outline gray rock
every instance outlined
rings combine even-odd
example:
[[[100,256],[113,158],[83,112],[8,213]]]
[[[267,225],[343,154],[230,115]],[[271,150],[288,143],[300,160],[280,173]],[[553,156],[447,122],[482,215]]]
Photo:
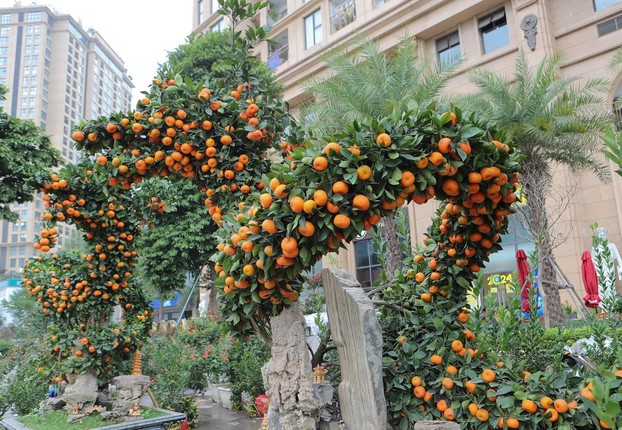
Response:
[[[324,269],[322,275],[329,323],[332,337],[338,349],[342,378],[338,391],[342,417],[349,429],[364,430],[377,430],[387,428],[387,416],[382,375],[382,332],[371,301],[360,287],[359,283],[348,273],[340,269]]]
[[[333,398],[334,392],[334,387],[328,382],[324,382],[320,384],[314,384],[313,386],[314,394],[317,400],[320,407],[325,406],[331,403]]]
[[[42,413],[54,411],[62,410],[66,404],[64,400],[60,398],[56,397],[54,398],[47,398],[41,401],[40,404],[39,409]]]
[[[150,382],[149,376],[145,375],[121,375],[112,379],[111,383],[116,386],[116,397],[112,403],[112,411],[125,416],[131,408],[137,403],[140,404],[140,400],[147,392]]]
[[[453,422],[443,421],[422,420],[415,423],[414,430],[460,430],[461,426],[458,424]]]
[[[76,404],[80,407],[87,403],[94,403],[97,399],[98,394],[97,377],[90,373],[85,374],[75,375],[67,375],[68,383],[63,394],[62,398],[68,406]]]

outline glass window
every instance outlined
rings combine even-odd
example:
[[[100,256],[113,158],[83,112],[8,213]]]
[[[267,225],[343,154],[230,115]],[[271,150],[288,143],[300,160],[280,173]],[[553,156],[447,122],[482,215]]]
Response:
[[[11,14],[2,14],[0,17],[0,23],[3,24],[9,24],[11,21]]]
[[[205,17],[204,3],[203,0],[198,0],[197,4],[198,12],[198,20],[197,24],[201,24],[203,21]]]
[[[20,246],[19,249],[19,254],[22,255],[26,255],[26,247],[24,246]]]
[[[42,13],[40,12],[29,12],[27,15],[27,22],[34,22],[41,21],[42,17]]]
[[[440,68],[444,69],[453,64],[461,58],[461,52],[459,34],[457,30],[456,31],[448,35],[437,40],[436,43],[437,52]]]
[[[17,256],[18,254],[18,247],[11,247],[10,250],[10,255],[13,256]]]
[[[0,45],[7,45],[8,43],[8,37],[0,37]]]
[[[267,21],[268,25],[273,25],[281,19],[287,15],[287,0],[270,0],[269,2],[267,16]]]
[[[382,270],[378,256],[378,252],[374,247],[372,237],[370,237],[370,233],[366,233],[364,239],[356,241],[354,245],[355,252],[356,277],[361,286],[366,290],[371,290],[374,281],[378,279],[382,271]]]
[[[333,33],[353,22],[356,18],[355,0],[335,0],[329,2],[330,8],[330,23],[331,33]]]
[[[11,259],[10,260],[10,267],[12,268],[16,268],[17,266],[17,259],[13,258]]]
[[[0,35],[4,36],[8,36],[10,31],[9,27],[3,27],[1,28],[0,29]]]
[[[211,26],[211,31],[216,31],[220,32],[224,30],[228,27],[225,21],[225,18],[221,18],[217,23]]]
[[[217,0],[211,0],[211,7],[210,11],[212,15],[213,14],[217,12],[220,8],[219,1]]]
[[[506,17],[504,8],[491,14],[479,20],[478,26],[482,42],[483,53],[485,54],[507,45],[509,45],[509,34]]]
[[[304,18],[305,32],[305,50],[321,42],[322,40],[322,30],[321,13],[321,9],[318,9],[308,16]]]
[[[615,4],[622,2],[622,0],[594,0],[593,5],[594,3],[594,9],[596,12],[614,5]]]

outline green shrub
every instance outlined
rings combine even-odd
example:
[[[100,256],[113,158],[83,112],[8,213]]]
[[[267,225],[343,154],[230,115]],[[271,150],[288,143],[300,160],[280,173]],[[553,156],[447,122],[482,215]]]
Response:
[[[51,378],[52,370],[43,368],[42,363],[48,351],[44,351],[46,345],[42,342],[25,342],[18,345],[9,353],[3,357],[3,373],[8,373],[6,379],[0,382],[6,384],[4,388],[0,390],[0,413],[4,413],[11,406],[17,415],[26,415],[38,409],[40,401],[46,398],[48,388]]]
[[[270,358],[270,349],[259,336],[253,336],[249,341],[236,341],[230,352],[229,360],[231,361],[229,376],[232,392],[232,403],[234,408],[240,410],[244,408],[242,397],[242,393],[247,393],[249,402],[253,402],[258,395],[265,393],[261,370],[263,366]]]
[[[160,407],[165,408],[175,405],[183,395],[184,391],[188,385],[190,376],[189,369],[188,356],[184,345],[176,341],[174,337],[169,337],[160,335],[152,338],[150,342],[143,349],[143,373],[151,377],[152,383],[151,387],[154,395]]]
[[[198,425],[199,417],[199,411],[197,401],[194,396],[182,396],[174,401],[171,405],[167,405],[167,409],[176,411],[177,412],[185,414],[189,425],[192,429]]]

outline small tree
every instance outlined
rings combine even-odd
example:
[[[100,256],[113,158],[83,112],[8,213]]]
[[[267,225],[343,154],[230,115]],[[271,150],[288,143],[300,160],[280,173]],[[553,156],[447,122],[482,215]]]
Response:
[[[37,126],[31,121],[25,121],[9,116],[0,106],[0,220],[5,219],[11,222],[18,220],[18,215],[10,210],[8,205],[12,203],[20,203],[32,201],[36,188],[35,176],[59,164],[60,160],[60,153],[52,146],[50,138],[43,129]],[[5,86],[0,85],[0,101],[4,101],[8,90]]]
[[[553,184],[553,171],[556,166],[565,166],[573,172],[585,170],[591,171],[603,180],[608,179],[608,171],[599,156],[601,148],[597,143],[600,135],[612,121],[612,116],[603,109],[603,97],[608,82],[604,79],[588,79],[578,84],[578,77],[564,77],[559,73],[563,55],[557,54],[545,59],[532,70],[523,51],[516,58],[514,75],[508,78],[494,71],[476,70],[471,75],[472,82],[480,89],[478,93],[465,97],[466,106],[496,123],[498,127],[507,131],[508,140],[513,141],[524,155],[521,181],[527,201],[524,211],[527,229],[537,246],[541,260],[539,278],[547,298],[545,311],[552,322],[560,323],[564,320],[558,287],[550,282],[555,282],[552,251],[551,226],[546,197]]]

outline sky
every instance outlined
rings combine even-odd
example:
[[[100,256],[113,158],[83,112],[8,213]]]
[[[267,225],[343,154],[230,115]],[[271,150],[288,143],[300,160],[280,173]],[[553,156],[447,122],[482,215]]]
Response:
[[[166,62],[167,52],[184,43],[192,28],[193,0],[106,0],[102,1],[90,0],[36,0],[34,1],[21,1],[22,5],[33,3],[49,6],[60,13],[70,15],[81,24],[84,30],[91,28],[97,31],[124,62],[129,75],[132,76],[134,85],[132,108],[141,96],[141,91],[147,90],[160,63]],[[0,0],[0,7],[14,6],[15,0]]]

